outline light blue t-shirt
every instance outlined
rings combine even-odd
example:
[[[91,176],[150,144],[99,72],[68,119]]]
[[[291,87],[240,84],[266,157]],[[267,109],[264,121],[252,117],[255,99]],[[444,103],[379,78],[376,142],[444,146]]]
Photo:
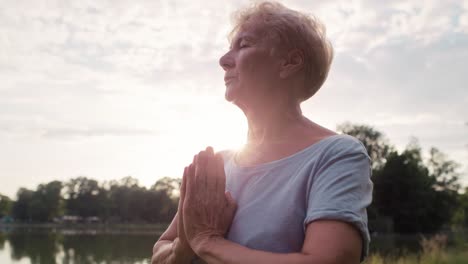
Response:
[[[330,219],[348,222],[357,228],[361,233],[363,244],[362,260],[367,255],[370,238],[367,226],[367,217],[366,208],[371,203],[373,185],[370,179],[371,172],[370,165],[370,159],[362,143],[353,137],[345,135],[335,135],[324,139],[292,155],[278,160],[254,166],[240,167],[234,161],[234,152],[228,151],[223,153],[225,163],[226,181],[226,189],[231,192],[238,205],[237,210],[228,234],[227,239],[252,249],[281,253],[300,252],[303,244],[307,224],[317,219]]]

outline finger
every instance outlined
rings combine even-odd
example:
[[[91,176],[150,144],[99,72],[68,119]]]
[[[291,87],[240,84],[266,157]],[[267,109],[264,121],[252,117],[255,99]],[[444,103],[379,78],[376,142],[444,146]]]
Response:
[[[225,199],[224,195],[225,189],[225,184],[222,178],[221,171],[221,169],[219,161],[219,158],[216,154],[213,158],[213,167],[214,173],[212,176],[212,180],[214,183],[213,192],[215,195],[216,199],[222,203],[224,203]]]
[[[180,191],[179,199],[177,216],[178,222],[178,235],[181,232],[180,227],[183,222],[183,207],[185,192],[184,188],[185,188],[186,177],[187,175],[188,169],[186,166],[184,169]]]
[[[185,167],[184,169],[183,178],[182,176],[182,181],[180,189],[179,204],[179,208],[183,208],[180,206],[183,204],[185,196],[186,190],[186,186],[187,176],[189,171],[188,167]]]
[[[207,150],[206,161],[206,175],[208,188],[212,191],[216,191],[218,184],[217,173],[218,175],[217,161],[211,149],[211,152]]]
[[[188,168],[187,179],[190,177],[191,178],[193,178],[195,174],[195,164],[190,164]],[[187,184],[188,186],[188,181]]]
[[[207,153],[204,152],[206,151],[201,151],[197,156],[197,158],[195,170],[195,181],[198,188],[202,188],[206,191],[207,184],[206,173],[206,169]]]
[[[218,170],[217,175],[216,175],[218,179],[218,184],[221,186],[218,188],[222,189],[223,196],[226,188],[226,177],[224,167],[224,160],[222,155],[218,153],[216,155],[217,166]]]
[[[193,164],[189,165],[185,179],[185,183],[184,190],[185,188],[184,195],[184,200],[190,200],[192,196],[193,192],[194,182],[194,164],[192,163]]]
[[[213,156],[214,154],[214,152],[213,147],[209,146],[206,148],[206,152],[210,155]]]
[[[220,206],[224,206],[225,202],[224,194],[225,188],[224,183],[221,178],[219,174],[220,174],[219,162],[217,157],[218,156],[212,155],[208,165],[208,170],[211,172],[207,175],[209,176],[208,181],[208,187],[210,192],[213,196],[219,207]]]
[[[187,178],[189,171],[189,167],[185,167],[184,169],[184,173],[182,178],[182,182],[180,190],[179,204],[178,215],[178,224],[177,226],[178,236],[180,239],[185,238],[184,224],[184,220],[183,215],[184,215],[183,211],[185,198],[186,186]]]

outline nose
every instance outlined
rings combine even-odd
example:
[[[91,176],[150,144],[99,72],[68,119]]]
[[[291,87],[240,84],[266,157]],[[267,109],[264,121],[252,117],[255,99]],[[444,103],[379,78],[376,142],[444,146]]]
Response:
[[[234,67],[235,63],[234,62],[234,58],[232,56],[230,51],[227,52],[227,53],[222,56],[219,60],[219,63],[222,68],[226,71],[231,68]]]

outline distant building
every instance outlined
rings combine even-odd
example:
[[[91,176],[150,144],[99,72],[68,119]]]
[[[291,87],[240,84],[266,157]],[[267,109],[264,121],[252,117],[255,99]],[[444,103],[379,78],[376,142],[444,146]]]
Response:
[[[66,223],[74,224],[78,223],[83,222],[83,217],[79,216],[71,215],[63,215],[59,221],[59,222]]]
[[[98,223],[101,221],[99,217],[96,216],[84,217],[73,215],[65,215],[57,219],[56,217],[54,220],[54,222],[59,223],[71,224],[82,223]]]
[[[98,223],[100,222],[100,218],[96,216],[92,216],[90,217],[86,217],[85,220],[86,223]]]
[[[0,218],[0,222],[3,223],[13,223],[14,221],[14,219],[10,216],[5,216],[2,218]]]

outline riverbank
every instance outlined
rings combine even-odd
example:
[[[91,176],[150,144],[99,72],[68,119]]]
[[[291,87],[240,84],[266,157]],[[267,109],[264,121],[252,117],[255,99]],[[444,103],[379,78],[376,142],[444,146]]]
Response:
[[[91,234],[95,233],[104,234],[137,234],[141,235],[145,234],[158,235],[162,234],[167,227],[168,223],[147,224],[125,223],[112,224],[96,223],[72,223],[74,224],[66,223],[0,223],[0,231],[7,233],[19,230],[29,232],[55,232],[67,234],[80,234],[78,233]]]

